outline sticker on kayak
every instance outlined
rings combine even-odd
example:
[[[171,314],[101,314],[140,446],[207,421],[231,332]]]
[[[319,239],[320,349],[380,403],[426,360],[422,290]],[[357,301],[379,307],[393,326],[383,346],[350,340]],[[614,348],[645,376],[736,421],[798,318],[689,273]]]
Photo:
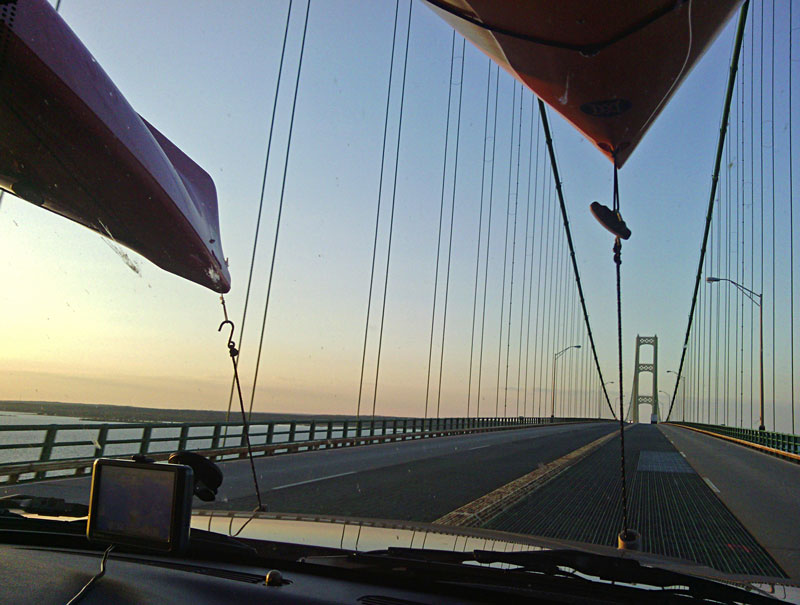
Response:
[[[591,116],[598,117],[615,117],[625,112],[630,109],[632,105],[630,101],[623,99],[611,99],[599,101],[588,102],[580,106],[581,111]]]

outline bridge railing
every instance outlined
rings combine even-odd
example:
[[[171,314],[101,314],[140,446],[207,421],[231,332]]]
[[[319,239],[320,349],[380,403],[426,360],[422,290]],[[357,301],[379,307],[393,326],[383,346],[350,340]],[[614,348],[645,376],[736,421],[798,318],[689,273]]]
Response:
[[[675,422],[675,424],[719,435],[758,446],[762,450],[766,449],[770,453],[795,461],[800,462],[800,436],[790,434],[710,424],[687,422]]]
[[[212,459],[221,460],[246,457],[246,443],[241,424],[232,422],[211,423],[142,423],[23,425],[0,426],[0,485],[83,474],[90,468],[94,459],[100,457],[128,457],[135,454],[143,454],[158,460],[166,459],[170,453],[181,450],[200,452]],[[283,422],[259,422],[250,424],[248,434],[255,455],[273,455],[294,452],[443,436],[471,432],[500,430],[561,422],[587,421],[582,419],[517,417],[511,418],[393,418],[338,420],[295,420]]]

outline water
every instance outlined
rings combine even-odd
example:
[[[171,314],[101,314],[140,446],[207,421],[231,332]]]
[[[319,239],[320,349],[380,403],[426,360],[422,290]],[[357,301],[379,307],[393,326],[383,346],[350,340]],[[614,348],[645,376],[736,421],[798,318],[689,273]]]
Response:
[[[72,425],[101,424],[100,422],[70,417],[41,415],[26,413],[0,411],[0,428],[21,425],[43,425],[41,430],[10,431],[0,430],[0,447],[6,445],[27,445],[23,448],[0,449],[0,464],[5,464],[17,462],[26,462],[38,460],[41,454],[41,445],[45,438],[47,425],[57,424],[62,425]],[[57,459],[86,456],[91,456],[94,451],[94,446],[57,446],[58,442],[89,441],[97,440],[97,430],[75,429],[75,430],[59,430],[57,442],[54,447],[52,457]]]
[[[129,456],[139,452],[145,428],[124,428],[124,423],[95,421],[72,417],[52,416],[13,412],[0,412],[0,464],[40,461],[48,425],[83,425],[73,430],[66,428],[59,429],[50,456],[51,460],[93,457],[98,444],[99,428],[90,428],[86,425],[109,425],[104,456]],[[165,426],[152,427],[149,453],[166,453],[178,450],[181,426],[177,425],[173,427]],[[188,430],[187,449],[207,449],[213,446],[214,425],[194,426]],[[219,446],[236,447],[242,445],[242,426],[223,427]],[[267,444],[269,424],[252,424],[250,428],[251,444],[255,446]],[[290,441],[290,423],[276,423],[273,429],[271,443],[280,444]],[[310,423],[296,423],[293,441],[305,441],[312,438]],[[314,440],[328,438],[328,423],[318,423],[313,436]],[[331,428],[330,437],[335,439],[345,436],[341,422],[335,422]],[[10,431],[1,429],[21,425],[42,425],[41,429]],[[354,436],[356,432],[355,426],[349,426],[346,436]],[[387,426],[386,433],[393,433],[392,427]],[[19,444],[26,447],[3,447]],[[376,427],[375,434],[381,434],[380,428]]]

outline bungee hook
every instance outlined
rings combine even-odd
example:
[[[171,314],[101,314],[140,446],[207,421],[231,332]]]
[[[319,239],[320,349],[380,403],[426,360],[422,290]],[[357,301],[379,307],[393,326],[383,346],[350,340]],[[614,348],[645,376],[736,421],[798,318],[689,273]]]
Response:
[[[222,330],[222,329],[226,324],[230,325],[230,332],[227,345],[229,350],[230,356],[234,359],[238,354],[238,350],[236,349],[235,342],[233,339],[233,336],[235,328],[234,324],[230,319],[226,319],[219,325],[218,332]]]

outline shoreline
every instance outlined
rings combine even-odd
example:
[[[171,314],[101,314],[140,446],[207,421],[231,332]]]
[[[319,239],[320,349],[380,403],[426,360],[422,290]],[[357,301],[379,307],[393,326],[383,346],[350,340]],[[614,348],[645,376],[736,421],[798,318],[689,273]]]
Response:
[[[226,412],[214,410],[171,409],[165,408],[148,408],[123,405],[30,401],[5,400],[0,402],[0,411],[26,413],[47,416],[59,416],[77,418],[92,421],[101,421],[131,423],[150,422],[207,422],[225,422]],[[255,423],[270,422],[283,422],[295,420],[306,421],[313,419],[320,421],[332,421],[357,420],[356,416],[352,415],[253,412],[250,421]],[[240,411],[231,409],[230,422],[236,422],[240,417]],[[376,420],[390,417],[376,416]]]

